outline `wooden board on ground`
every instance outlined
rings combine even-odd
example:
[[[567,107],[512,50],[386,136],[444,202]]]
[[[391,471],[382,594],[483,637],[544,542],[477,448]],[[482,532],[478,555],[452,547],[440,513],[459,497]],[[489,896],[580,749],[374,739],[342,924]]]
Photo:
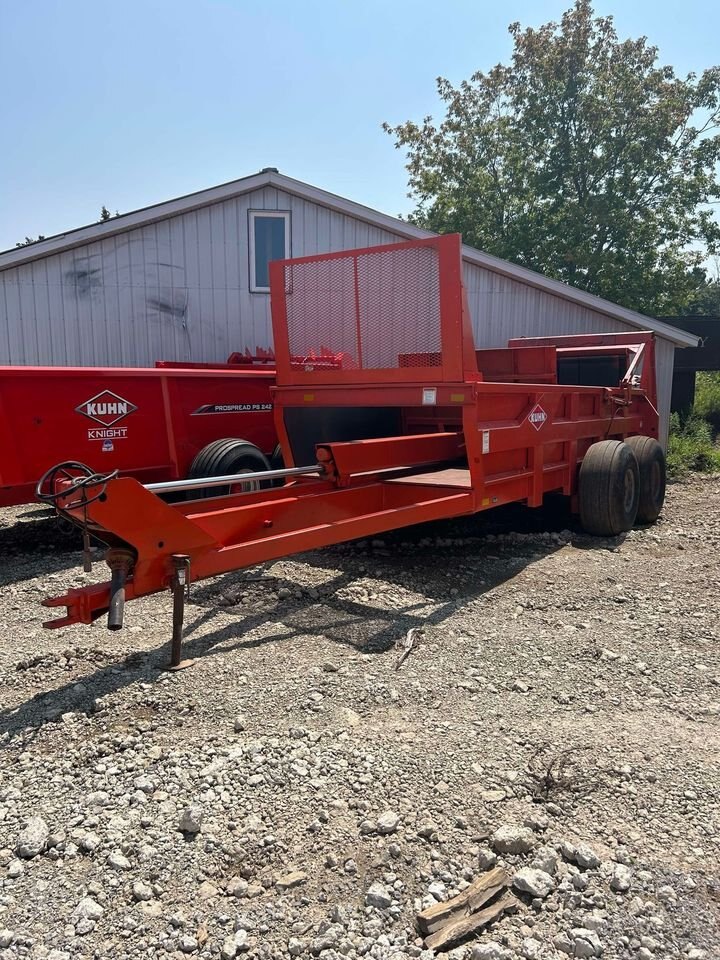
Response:
[[[438,930],[452,919],[476,912],[481,906],[489,901],[504,888],[509,885],[509,878],[505,870],[501,867],[496,867],[474,881],[456,897],[448,901],[434,905],[418,914],[417,920],[422,933],[429,934]]]
[[[456,919],[452,919],[440,929],[424,938],[427,947],[436,950],[448,948],[480,930],[488,924],[506,912],[514,912],[517,908],[518,902],[514,895],[508,891],[493,903],[477,912]]]

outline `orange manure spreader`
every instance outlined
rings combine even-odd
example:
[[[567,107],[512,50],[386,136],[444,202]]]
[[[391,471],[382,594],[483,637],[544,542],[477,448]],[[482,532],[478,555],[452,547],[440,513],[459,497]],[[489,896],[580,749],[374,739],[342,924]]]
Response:
[[[285,466],[277,470],[142,485],[136,478],[103,475],[76,464],[57,466],[39,493],[91,536],[105,543],[111,579],[43,602],[66,610],[47,627],[90,622],[107,613],[109,629],[121,628],[125,601],[170,588],[174,597],[172,664],[180,664],[184,596],[188,583],[281,557],[422,522],[473,514],[516,500],[536,508],[551,491],[569,497],[587,532],[608,537],[657,518],[665,494],[665,460],[658,438],[653,334],[644,332],[514,340],[504,349],[475,350],[463,285],[460,236],[450,236],[274,262],[270,267],[276,374],[273,396],[275,424]],[[158,495],[214,486],[225,487],[223,495],[168,503]]]

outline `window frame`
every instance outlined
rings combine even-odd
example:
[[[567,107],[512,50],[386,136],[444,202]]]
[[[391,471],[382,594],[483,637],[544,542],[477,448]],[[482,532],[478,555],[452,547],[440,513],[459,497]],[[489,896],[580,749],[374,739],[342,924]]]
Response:
[[[274,210],[250,209],[248,213],[249,276],[249,288],[251,293],[264,294],[270,294],[270,287],[261,287],[256,285],[256,261],[255,238],[255,222],[257,218],[270,218],[283,219],[285,223],[284,259],[291,258],[291,210]]]

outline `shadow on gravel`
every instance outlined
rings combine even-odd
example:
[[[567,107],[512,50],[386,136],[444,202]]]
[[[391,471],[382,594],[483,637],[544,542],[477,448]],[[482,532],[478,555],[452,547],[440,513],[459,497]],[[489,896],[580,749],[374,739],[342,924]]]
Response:
[[[36,508],[19,515],[18,522],[0,528],[0,587],[24,580],[33,575],[54,573],[80,565],[82,561],[82,540],[79,530],[61,527],[53,513]],[[27,567],[38,566],[36,573],[29,572]],[[98,560],[102,554],[96,553]]]
[[[40,691],[18,707],[0,709],[0,748],[9,746],[13,739],[21,735],[27,741],[47,723],[58,720],[63,713],[70,711],[92,714],[95,710],[95,699],[113,693],[139,681],[151,682],[168,658],[164,650],[153,654],[132,653],[123,661],[114,661],[97,668],[91,673],[79,679],[74,678],[53,689]],[[75,689],[80,681],[86,690],[79,696]]]
[[[475,517],[426,524],[382,535],[382,546],[367,540],[294,557],[330,574],[320,586],[279,601],[277,592],[284,587],[290,592],[298,586],[281,578],[253,570],[230,573],[206,585],[194,587],[186,618],[183,657],[197,659],[255,648],[313,634],[366,653],[386,652],[413,627],[437,629],[461,607],[516,576],[522,569],[561,548],[560,542],[531,535],[571,530],[574,547],[610,549],[621,540],[595,540],[580,534],[564,503],[550,502],[539,511],[512,505]],[[85,690],[78,695],[76,678],[52,690],[41,691],[15,709],[0,709],[0,733],[6,744],[20,734],[27,737],[68,710],[93,713],[95,701],[139,681],[152,682],[168,663],[171,622],[167,619],[167,642],[152,652],[133,653],[124,660],[103,665],[80,679]],[[382,581],[382,589],[364,599],[339,596],[337,592],[366,581]],[[233,612],[237,618],[208,633],[197,634],[219,615]],[[244,635],[272,621],[279,628],[266,636],[244,639]],[[32,522],[30,535],[42,535],[43,520]],[[77,555],[68,554],[68,566]]]
[[[392,648],[412,628],[437,629],[461,607],[516,576],[524,567],[560,549],[562,543],[541,540],[532,534],[570,532],[575,543],[577,527],[564,498],[552,498],[538,511],[514,504],[473,517],[424,524],[390,532],[373,541],[366,540],[297,556],[293,559],[306,562],[315,570],[327,570],[331,575],[319,586],[303,591],[300,598],[292,593],[295,584],[274,575],[231,573],[204,587],[195,588],[193,603],[211,608],[193,625],[187,625],[186,656],[203,657],[222,642],[222,652],[274,642],[292,636],[316,634],[364,653],[382,653]],[[227,643],[237,633],[245,633],[270,621],[278,622],[289,630],[256,640]],[[239,615],[234,625],[199,637],[192,636],[200,626],[211,622],[219,609]],[[362,582],[382,581],[384,589],[364,600],[337,594]],[[266,601],[260,610],[248,611],[243,598],[249,593],[265,593]],[[283,587],[292,595],[282,602],[276,598]],[[506,537],[516,533],[525,538],[513,543]]]

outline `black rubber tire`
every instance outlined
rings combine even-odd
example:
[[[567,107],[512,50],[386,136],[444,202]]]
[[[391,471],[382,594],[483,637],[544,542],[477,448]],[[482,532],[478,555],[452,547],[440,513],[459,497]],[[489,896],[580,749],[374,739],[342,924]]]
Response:
[[[270,469],[269,461],[256,446],[244,440],[233,438],[225,438],[210,443],[197,454],[192,462],[188,475],[189,479],[220,476],[237,473],[266,471]],[[231,491],[230,485],[197,490],[190,493],[191,497],[208,497],[228,495]],[[257,484],[257,489],[264,489],[271,485],[271,481],[264,481]]]
[[[277,444],[270,458],[271,469],[275,470],[278,469],[283,469],[285,465],[280,444]],[[274,487],[282,487],[286,481],[282,478],[278,478],[271,482]]]
[[[277,444],[270,458],[271,469],[284,469],[284,460],[280,444]]]
[[[627,444],[616,440],[604,440],[591,445],[581,463],[579,474],[579,503],[581,524],[588,533],[598,536],[615,536],[632,528],[636,519],[640,491],[639,470],[637,460],[633,451]]]
[[[643,524],[650,524],[656,521],[663,507],[666,488],[666,459],[662,447],[656,439],[645,436],[632,436],[626,442],[635,454],[639,466],[640,489],[639,503],[636,522]]]

